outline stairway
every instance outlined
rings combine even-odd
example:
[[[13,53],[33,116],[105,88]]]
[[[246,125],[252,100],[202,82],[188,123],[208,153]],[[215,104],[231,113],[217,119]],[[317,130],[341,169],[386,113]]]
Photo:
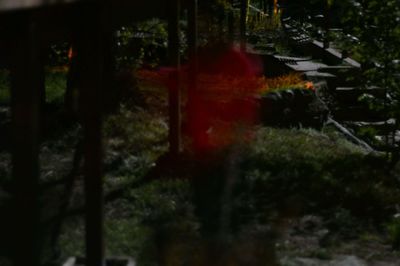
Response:
[[[325,48],[322,42],[311,39],[303,29],[295,27],[288,21],[282,21],[283,28],[289,40],[289,44],[298,56],[284,56],[275,54],[264,56],[264,62],[266,62],[266,66],[273,75],[284,74],[291,72],[301,73],[306,79],[315,83],[313,84],[324,83],[327,85],[327,92],[333,101],[330,105],[332,119],[347,128],[349,132],[364,140],[377,151],[391,151],[399,147],[400,139],[400,130],[396,129],[396,121],[383,110],[371,108],[366,100],[371,99],[375,99],[382,102],[387,100],[387,95],[385,90],[376,86],[364,87],[361,67],[359,63],[352,59],[344,56],[340,51],[334,48]],[[363,97],[365,101],[360,101]]]

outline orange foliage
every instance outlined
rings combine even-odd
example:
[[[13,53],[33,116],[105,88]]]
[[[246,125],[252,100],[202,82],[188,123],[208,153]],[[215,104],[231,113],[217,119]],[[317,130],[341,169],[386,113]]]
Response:
[[[312,82],[303,80],[300,74],[296,73],[291,73],[286,75],[274,78],[270,78],[251,76],[233,76],[221,74],[219,75],[203,74],[199,74],[197,80],[197,85],[198,91],[201,97],[209,97],[223,101],[235,98],[240,98],[258,95],[281,89],[294,88],[307,89],[314,90],[314,86]],[[166,86],[168,82],[168,71],[157,71],[141,69],[136,72],[136,75],[138,79],[142,84],[152,86]],[[184,75],[182,87],[187,89],[188,85],[187,78]]]
[[[274,78],[271,78],[265,79],[265,84],[263,88],[260,92],[263,94],[273,91],[284,89],[292,88],[305,89],[309,89],[313,90],[314,88],[313,83],[308,81],[304,81],[299,73],[290,73],[289,74],[282,76]]]
[[[234,143],[248,139],[251,139],[251,126],[259,120],[259,105],[256,99],[258,95],[264,94],[278,90],[290,88],[309,89],[313,89],[313,83],[303,80],[299,74],[289,74],[284,76],[273,78],[260,77],[253,75],[246,75],[238,76],[223,74],[209,74],[199,73],[197,77],[197,83],[196,90],[191,92],[191,97],[187,107],[187,128],[189,135],[193,142],[192,147],[197,151],[213,150],[222,148]],[[161,71],[139,70],[136,74],[141,83],[154,86],[171,86],[169,76],[170,71]],[[187,75],[182,75],[182,86],[189,90],[194,89],[189,87]]]
[[[212,75],[200,74],[198,78],[198,83],[197,85],[200,98],[201,97],[210,97],[215,100],[228,101],[234,99],[239,99],[245,97],[249,97],[254,96],[260,92],[265,85],[265,79],[259,77],[247,76],[239,77],[223,75]]]

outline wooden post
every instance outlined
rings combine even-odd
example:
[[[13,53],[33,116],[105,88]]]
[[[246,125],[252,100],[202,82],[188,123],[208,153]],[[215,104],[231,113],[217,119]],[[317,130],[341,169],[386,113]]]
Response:
[[[267,14],[268,10],[268,6],[267,1],[269,0],[261,0],[262,9],[265,15]]]
[[[264,0],[267,1],[268,9],[268,13],[271,18],[274,14],[276,6],[276,1],[272,0]]]
[[[196,87],[196,79],[198,63],[197,62],[197,50],[198,36],[197,15],[198,9],[197,4],[198,0],[189,0],[188,15],[188,47],[189,53],[190,69],[189,74],[190,88],[195,89]]]
[[[233,0],[230,0],[230,8],[228,16],[228,40],[231,42],[235,41],[234,40],[234,15],[233,4]]]
[[[197,88],[197,80],[198,66],[197,49],[198,37],[197,16],[198,8],[197,4],[198,0],[189,0],[188,11],[188,39],[189,61],[189,78],[188,76],[189,82],[188,87],[186,109],[185,107],[186,113],[186,118],[188,123],[194,122],[196,121],[189,121],[193,119],[193,107],[196,100]]]
[[[103,154],[102,145],[102,92],[107,83],[106,79],[111,75],[106,72],[105,58],[108,56],[107,41],[107,34],[105,31],[105,19],[103,15],[104,7],[99,0],[98,4],[90,9],[81,9],[80,19],[81,23],[78,23],[79,36],[77,44],[78,67],[80,72],[79,88],[80,92],[80,105],[84,134],[84,169],[86,218],[85,220],[86,236],[86,266],[104,266],[103,212],[103,184],[102,161]]]
[[[169,61],[174,71],[170,78],[169,95],[169,137],[170,153],[173,155],[177,155],[181,150],[181,109],[180,72],[180,61],[179,46],[180,48],[179,33],[180,28],[179,26],[180,0],[169,0],[168,29],[168,41]]]
[[[240,11],[241,9],[240,16],[240,47],[241,51],[246,51],[246,39],[247,21],[246,21],[248,9],[248,0],[241,0],[241,6]]]
[[[13,247],[14,251],[14,266],[38,266],[40,262],[39,203],[38,195],[39,173],[39,118],[40,92],[43,87],[43,65],[41,64],[39,27],[29,13],[15,20],[14,47],[14,52],[13,61],[11,69],[11,83],[13,134],[12,169],[12,173],[15,184],[15,227],[16,231],[14,232],[15,242]]]

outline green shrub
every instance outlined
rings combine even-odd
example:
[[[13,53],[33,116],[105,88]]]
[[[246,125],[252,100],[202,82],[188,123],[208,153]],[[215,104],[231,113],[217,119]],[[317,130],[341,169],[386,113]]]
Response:
[[[246,152],[246,156],[241,167],[245,178],[242,186],[249,188],[248,195],[258,195],[267,202],[275,203],[291,197],[304,199],[304,210],[323,212],[327,210],[328,215],[330,209],[342,206],[357,215],[379,220],[391,213],[398,198],[394,179],[387,175],[384,170],[384,159],[366,154],[358,147],[342,139],[331,139],[326,135],[313,130],[295,130],[266,128],[257,132],[255,141]]]
[[[67,76],[66,72],[58,72],[50,70],[46,71],[45,83],[46,93],[46,101],[50,103],[61,104],[64,102],[64,95],[65,93],[67,80]]]

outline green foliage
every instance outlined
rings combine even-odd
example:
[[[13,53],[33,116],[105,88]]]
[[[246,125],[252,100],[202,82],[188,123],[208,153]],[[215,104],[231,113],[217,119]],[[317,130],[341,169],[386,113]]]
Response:
[[[116,33],[116,62],[118,68],[134,67],[138,67],[146,63],[149,67],[154,67],[162,63],[165,63],[167,54],[167,40],[168,36],[167,32],[166,23],[157,19],[152,19],[152,20],[141,22],[133,25],[121,27]]]
[[[151,232],[145,226],[141,225],[137,218],[133,218],[127,217],[128,218],[112,219],[107,219],[105,223],[106,252],[108,256],[126,256],[127,253],[134,257],[138,258],[143,248],[146,244],[146,240],[148,239]]]
[[[362,127],[357,131],[357,135],[361,137],[361,138],[366,140],[370,142],[368,143],[374,143],[375,141],[375,136],[379,134],[378,133],[376,129],[372,127]]]
[[[7,104],[10,100],[10,91],[9,76],[9,72],[4,70],[0,70],[0,104]]]
[[[396,0],[382,1],[369,0],[365,1],[358,0],[356,1],[351,1],[352,7],[347,10],[347,16],[344,16],[344,25],[348,26],[344,29],[358,41],[351,48],[353,52],[361,55],[360,59],[364,69],[364,75],[368,83],[376,85],[387,89],[394,99],[399,95],[398,88],[398,80],[395,75],[400,71],[398,60],[400,57],[400,25],[398,21],[400,14],[400,7]]]
[[[396,196],[397,190],[392,188],[394,181],[389,178],[382,169],[383,158],[367,156],[356,147],[348,143],[344,145],[338,143],[344,143],[315,131],[278,130],[274,129],[264,129],[258,132],[256,142],[247,153],[244,166],[246,181],[243,187],[248,187],[252,182],[254,191],[249,192],[250,195],[259,194],[268,195],[268,202],[279,202],[286,195],[304,199],[304,209],[319,211],[333,207],[342,206],[357,215],[363,215],[378,220],[393,211],[393,207],[398,197]],[[392,206],[389,211],[388,206]]]
[[[355,0],[346,2],[352,7],[347,10],[346,14],[343,18],[345,29],[353,41],[349,48],[353,53],[357,55],[363,67],[363,79],[367,86],[374,85],[382,88],[387,91],[387,98],[383,101],[370,101],[370,107],[376,110],[384,110],[388,117],[393,117],[399,120],[400,116],[400,78],[398,74],[400,73],[400,26],[399,22],[400,12],[400,6],[397,0],[380,1],[374,0]]]
[[[50,103],[62,104],[64,100],[64,95],[66,88],[67,79],[67,75],[66,72],[60,71],[52,71],[50,68],[46,73],[45,81],[46,95],[46,101]]]
[[[60,235],[59,244],[61,248],[62,253],[60,258],[65,259],[71,256],[80,256],[80,257],[84,256],[85,249],[84,230],[84,219],[74,219],[69,221],[66,224],[67,229]]]
[[[107,143],[111,149],[115,150],[132,151],[140,152],[142,157],[146,157],[148,161],[152,161],[166,151],[167,127],[162,117],[155,117],[151,114],[146,112],[140,108],[136,109],[132,109],[124,105],[122,105],[117,113],[109,117],[105,122],[104,129],[105,135],[108,139]]]
[[[382,111],[386,111],[387,100],[385,99],[379,98],[374,96],[370,94],[364,93],[358,98],[358,102],[367,107],[368,107],[369,110]]]
[[[191,191],[187,182],[178,180],[174,181],[169,181],[161,180],[137,189],[131,189],[125,198],[127,202],[122,202],[126,214],[113,215],[108,217],[106,225],[107,253],[115,255],[124,255],[128,254],[132,255],[139,261],[140,265],[155,265],[158,256],[164,243],[168,243],[167,250],[177,243],[185,243],[190,239],[194,240],[197,236],[198,223],[193,214],[193,206],[191,203]],[[190,244],[176,246],[174,252],[181,254],[181,259],[192,254],[186,251],[190,248]]]
[[[53,43],[50,47],[47,55],[48,65],[51,66],[63,66],[69,64],[68,53],[70,46],[70,44],[66,42],[61,42],[63,43]]]
[[[400,218],[398,214],[392,219],[393,220],[389,223],[388,223],[386,228],[388,233],[389,240],[393,248],[394,249],[399,250],[400,248]]]
[[[143,224],[162,230],[166,229],[171,230],[183,230],[183,231],[196,229],[196,224],[193,217],[193,206],[191,203],[191,191],[187,181],[177,180],[160,180],[162,181],[155,182],[143,188],[136,190],[131,190],[130,197],[134,201],[137,209],[135,211],[140,214]]]

